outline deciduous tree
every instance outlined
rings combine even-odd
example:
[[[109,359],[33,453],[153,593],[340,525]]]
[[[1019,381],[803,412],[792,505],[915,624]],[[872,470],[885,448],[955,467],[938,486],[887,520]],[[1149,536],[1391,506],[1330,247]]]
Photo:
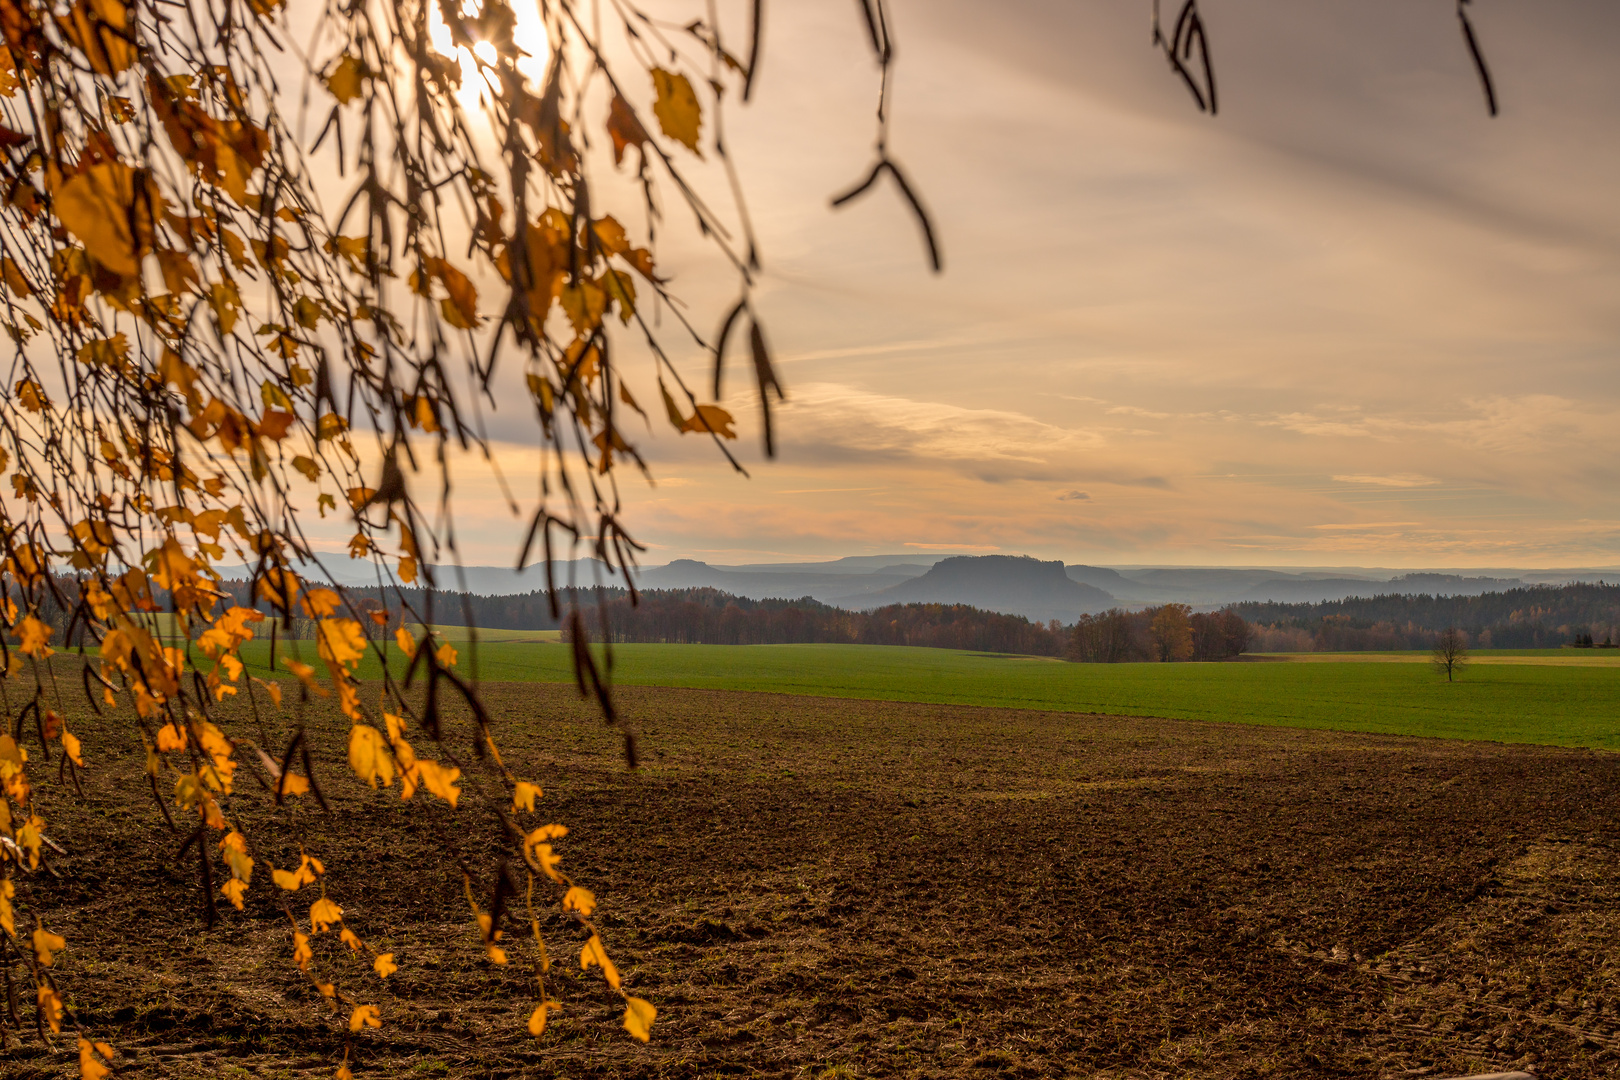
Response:
[[[1186,661],[1194,656],[1194,645],[1189,605],[1173,603],[1162,606],[1155,615],[1150,626],[1150,634],[1155,658],[1161,662]]]
[[[460,457],[493,462],[483,411],[521,387],[545,456],[519,562],[580,544],[621,573],[639,550],[619,511],[622,465],[645,471],[626,424],[653,413],[726,451],[737,421],[718,401],[729,342],[739,340],[758,393],[767,454],[781,385],[751,296],[760,262],[744,205],[711,206],[688,175],[707,160],[728,171],[720,101],[749,97],[761,67],[761,4],[740,43],[725,38],[711,8],[672,23],[633,4],[564,0],[345,0],[283,8],[284,0],[0,0],[0,320],[14,347],[0,415],[0,469],[9,470],[10,497],[0,504],[0,595],[11,640],[0,643],[0,673],[13,682],[0,747],[0,921],[7,953],[25,959],[42,1032],[80,1031],[85,1075],[102,1074],[112,1049],[83,1025],[53,978],[52,955],[74,944],[53,933],[31,883],[51,865],[51,810],[36,765],[60,753],[64,779],[94,778],[98,750],[61,722],[52,652],[71,641],[86,655],[75,671],[95,707],[126,717],[125,737],[142,750],[153,797],[198,864],[207,920],[229,917],[250,889],[275,892],[288,914],[286,953],[351,1031],[394,1022],[377,984],[412,958],[379,952],[367,978],[337,978],[332,953],[371,950],[339,899],[362,885],[288,829],[250,828],[243,807],[264,797],[283,812],[320,795],[304,727],[281,746],[229,719],[228,701],[279,709],[284,685],[246,674],[241,646],[264,636],[299,700],[331,696],[345,719],[349,766],[359,783],[453,806],[472,788],[504,861],[478,870],[452,857],[487,955],[499,966],[524,945],[502,937],[517,896],[554,904],[580,932],[579,962],[624,995],[624,1028],[645,1041],[656,1010],[624,987],[591,920],[593,900],[565,871],[533,777],[501,758],[492,719],[448,644],[424,639],[320,583],[312,520],[350,522],[349,555],[375,561],[382,586],[434,585],[428,565],[456,559],[451,469]],[[711,339],[670,296],[655,241],[666,212],[688,215],[736,276],[736,295]],[[912,204],[936,268],[939,248],[909,181],[886,149],[889,24],[881,0],[863,6],[882,81],[874,167],[843,203],[886,178]],[[672,335],[713,354],[713,400],[705,400],[669,359]],[[658,399],[643,405],[624,382],[618,351],[639,340]],[[356,672],[386,634],[409,660],[363,691]],[[581,647],[578,682],[615,719],[604,675]],[[314,639],[312,664],[275,645],[296,620]],[[247,565],[253,596],[241,604],[222,586],[220,566]],[[540,963],[529,1030],[541,1035],[551,1003]],[[452,731],[443,703],[464,701],[472,730]],[[160,608],[173,618],[174,643],[158,634]],[[432,591],[411,622],[433,624]],[[43,617],[52,605],[66,616],[61,636]]]
[[[1446,675],[1448,682],[1454,681],[1455,676],[1469,663],[1469,651],[1467,645],[1467,635],[1462,631],[1454,627],[1448,627],[1437,635],[1431,654],[1431,661],[1436,671]]]

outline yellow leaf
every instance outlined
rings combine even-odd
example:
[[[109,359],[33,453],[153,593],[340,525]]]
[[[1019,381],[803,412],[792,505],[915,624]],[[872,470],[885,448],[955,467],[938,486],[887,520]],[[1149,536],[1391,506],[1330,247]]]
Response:
[[[654,83],[656,95],[653,111],[664,134],[686,146],[700,157],[699,139],[701,120],[701,108],[691,83],[685,75],[654,67],[650,73]]]
[[[45,1019],[53,1033],[60,1033],[64,1008],[60,998],[53,987],[47,983],[41,982],[37,990],[37,1002],[40,1015]]]
[[[578,886],[573,886],[568,889],[563,898],[562,905],[565,910],[577,911],[582,916],[589,917],[594,909],[596,901],[595,895],[588,890]]]
[[[349,1051],[346,1046],[344,1059],[334,1075],[334,1080],[354,1080],[353,1074],[348,1067],[348,1059]]]
[[[76,357],[79,362],[92,367],[101,367],[119,370],[128,364],[129,345],[126,335],[119,333],[108,339],[93,339],[77,349]]]
[[[629,250],[630,246],[625,228],[610,214],[592,223],[592,231],[603,251],[609,255],[622,254]]]
[[[292,464],[295,469],[307,478],[311,482],[318,482],[320,475],[318,464],[312,458],[302,455],[294,456]]]
[[[352,55],[345,54],[331,73],[325,77],[325,83],[328,89],[339,102],[346,105],[362,94],[365,79],[371,75],[364,61]]]
[[[733,416],[726,410],[716,405],[698,404],[694,415],[685,420],[681,428],[682,432],[711,432],[727,439],[737,439],[737,434],[731,426],[734,422]]]
[[[355,238],[336,236],[329,239],[324,246],[325,250],[344,259],[352,271],[362,275],[367,273],[369,242],[365,237]]]
[[[526,835],[524,840],[525,856],[537,864],[541,870],[554,880],[562,880],[555,868],[561,861],[561,856],[555,855],[550,844],[544,842],[567,835],[567,828],[560,824],[548,824],[532,831]]]
[[[612,142],[616,166],[622,164],[624,153],[629,146],[634,146],[645,156],[644,144],[648,141],[649,135],[626,100],[616,93],[610,107],[610,113],[606,126]]]
[[[134,61],[136,53],[128,25],[128,9],[118,0],[79,0],[67,17],[58,17],[58,25],[64,35],[85,54],[93,71],[104,76],[116,75],[128,69]]]
[[[460,792],[455,783],[460,774],[459,768],[454,766],[446,768],[433,761],[424,759],[417,762],[420,784],[432,794],[449,803],[452,807],[456,805]]]
[[[450,295],[441,304],[441,312],[446,321],[457,328],[468,329],[476,328],[479,323],[476,289],[466,275],[443,259],[439,258],[427,258],[424,263],[429,272],[440,280]]]
[[[583,947],[580,956],[581,970],[587,970],[593,966],[602,967],[604,977],[611,988],[618,989],[620,985],[620,977],[615,966],[608,957],[598,934],[593,934]]]
[[[66,228],[83,243],[89,256],[112,273],[123,278],[133,278],[139,275],[139,254],[130,226],[131,210],[135,204],[134,171],[120,161],[107,161],[92,166],[69,179],[54,193],[53,210]],[[161,216],[161,198],[151,188],[153,217]],[[144,205],[136,217],[146,217]]]
[[[440,428],[432,399],[426,395],[417,395],[405,400],[409,411],[409,421],[414,426],[430,433],[437,432]]]
[[[595,329],[601,325],[608,298],[607,294],[600,285],[588,278],[576,285],[568,285],[561,290],[559,301],[577,336],[582,339],[588,338]]]
[[[489,960],[496,965],[504,965],[508,962],[505,950],[492,944],[486,944],[486,953]]]
[[[32,295],[33,290],[18,264],[9,256],[0,257],[0,278],[11,292],[22,299]]]
[[[79,1065],[81,1072],[81,1080],[103,1080],[110,1075],[111,1070],[99,1062],[94,1055],[97,1045],[82,1037],[78,1038],[79,1060]]]
[[[315,983],[317,990],[321,993],[323,997],[331,998],[335,998],[336,994],[336,988],[334,983],[323,983],[318,981]]]
[[[158,752],[170,752],[183,749],[187,740],[184,731],[171,721],[158,731],[156,742]]]
[[[32,939],[33,948],[38,961],[42,966],[49,967],[53,965],[54,960],[53,953],[63,950],[66,944],[65,939],[40,927],[33,932]]]
[[[384,718],[390,743],[400,740],[407,724],[404,718],[384,710]]]
[[[350,930],[346,926],[340,927],[340,938],[344,944],[348,946],[353,952],[360,952],[364,947],[363,942]]]
[[[649,1001],[634,997],[626,997],[627,1007],[624,1015],[623,1026],[634,1037],[644,1042],[649,1041],[651,1027],[657,1015],[657,1010]]]
[[[28,615],[22,622],[17,630],[20,651],[27,655],[44,660],[55,652],[46,645],[55,629],[32,615]]]
[[[673,397],[660,378],[659,385],[668,418],[672,424],[678,431],[685,432],[686,419]]]
[[[323,618],[332,615],[341,604],[342,598],[336,591],[324,588],[314,588],[308,590],[301,602],[306,615],[312,618]]]
[[[601,286],[609,299],[618,304],[621,322],[627,325],[635,313],[636,295],[633,281],[627,272],[609,268],[601,275]]]
[[[435,652],[435,658],[442,667],[449,668],[456,666],[458,658],[457,650],[449,643],[445,642],[439,646]]]
[[[306,794],[310,791],[309,781],[305,777],[289,772],[283,774],[278,783],[279,794],[284,798]]]
[[[541,1037],[546,1027],[547,1015],[550,1006],[550,1002],[542,1002],[532,1012],[527,1024],[527,1028],[530,1035],[536,1038]]]
[[[234,283],[228,281],[213,284],[209,291],[208,301],[214,312],[221,335],[229,335],[233,329],[242,305],[239,292]]]
[[[176,295],[193,291],[200,283],[200,273],[191,256],[185,252],[160,247],[157,252],[160,270],[167,288]]]
[[[309,936],[295,930],[294,937],[294,952],[293,957],[295,965],[307,972],[309,964],[313,958],[313,954],[309,944]]]
[[[323,312],[318,302],[306,296],[298,299],[294,306],[294,316],[299,325],[310,330],[316,329]]]
[[[80,740],[64,728],[61,737],[63,749],[68,758],[79,768],[85,767],[81,754],[82,748]]]
[[[8,936],[15,937],[15,915],[11,903],[14,894],[14,886],[9,877],[0,879],[0,925],[5,931]],[[0,806],[4,806],[4,800],[0,800]],[[6,810],[9,818],[9,806]]]
[[[325,931],[332,925],[341,921],[342,913],[341,908],[329,899],[324,896],[311,905],[309,913],[312,927],[312,933],[317,934]]]
[[[20,403],[30,412],[39,413],[50,407],[50,403],[41,386],[35,381],[28,379],[18,380],[14,389]]]
[[[379,977],[386,978],[397,970],[397,966],[393,961],[393,953],[382,953],[375,958],[373,964],[374,969]]]
[[[381,1023],[377,1008],[371,1005],[359,1005],[352,1012],[349,1024],[350,1032],[359,1032],[363,1026],[380,1027]]]
[[[373,789],[377,788],[379,780],[384,788],[392,785],[394,778],[394,766],[380,731],[368,725],[356,724],[351,729],[349,745],[349,762],[355,773]]]
[[[227,254],[236,270],[241,270],[248,268],[251,264],[247,254],[247,246],[240,236],[230,229],[221,227],[220,236],[226,249]]]
[[[535,800],[543,795],[543,792],[538,786],[527,782],[519,781],[515,786],[513,797],[513,809],[532,812]]]
[[[279,684],[266,681],[253,676],[252,681],[260,686],[265,690],[272,700],[273,704],[278,707],[281,705],[282,697],[281,688]]]
[[[243,898],[249,883],[234,878],[225,882],[220,889],[222,894],[237,910],[242,910],[244,906]]]
[[[318,860],[311,859],[308,855],[303,855],[299,866],[295,871],[272,870],[273,882],[285,891],[296,891],[305,885],[315,882],[317,874],[324,871]]]
[[[321,658],[331,664],[347,667],[357,664],[363,657],[367,644],[363,627],[357,620],[342,618],[322,618],[317,625],[317,644]]]

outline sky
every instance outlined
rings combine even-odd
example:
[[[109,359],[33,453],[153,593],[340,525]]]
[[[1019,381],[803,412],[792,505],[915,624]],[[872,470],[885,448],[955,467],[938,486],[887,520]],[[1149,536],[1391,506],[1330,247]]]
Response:
[[[1502,115],[1489,118],[1450,3],[1401,0],[1202,0],[1218,80],[1220,115],[1203,115],[1148,41],[1149,0],[898,0],[891,145],[938,224],[946,271],[930,274],[914,220],[887,186],[845,210],[827,204],[870,166],[877,71],[854,3],[768,3],[764,58],[752,103],[730,105],[725,123],[765,263],[756,300],[789,397],[778,413],[779,457],[767,463],[740,357],[733,362],[725,404],[740,417],[742,478],[701,439],[677,437],[662,421],[635,431],[657,484],[625,476],[626,520],[654,565],[680,557],[739,564],[908,551],[1025,553],[1072,563],[1552,567],[1620,563],[1620,494],[1614,445],[1620,363],[1620,70],[1605,43],[1620,39],[1620,6],[1599,2],[1477,0],[1469,10],[1495,77]],[[657,254],[702,328],[716,323],[737,286],[671,210]],[[509,563],[522,530],[486,478],[469,468],[457,502],[464,562]],[[499,457],[520,491],[533,460],[525,414],[495,422]],[[658,400],[649,362],[623,349],[628,381],[643,404]],[[702,383],[708,362],[691,348],[676,358]],[[706,192],[721,193],[722,175],[695,164]],[[742,4],[724,15],[740,40]]]

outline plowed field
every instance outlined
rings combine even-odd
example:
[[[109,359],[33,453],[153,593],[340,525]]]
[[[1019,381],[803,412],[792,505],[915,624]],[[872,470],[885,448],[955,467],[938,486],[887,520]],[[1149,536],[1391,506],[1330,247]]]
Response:
[[[622,1004],[573,962],[579,947],[560,918],[547,919],[564,1008],[540,1043],[527,1037],[526,961],[495,969],[484,958],[446,844],[479,868],[495,860],[456,825],[484,821],[475,800],[402,813],[396,791],[373,794],[349,775],[336,737],[322,745],[324,786],[341,819],[301,804],[295,819],[354,929],[401,964],[378,990],[384,1027],[353,1037],[355,1076],[556,1077],[1394,1077],[1531,1067],[1545,1077],[1596,1078],[1620,1074],[1620,757],[1598,752],[1177,721],[696,690],[622,689],[619,701],[639,735],[643,768],[626,771],[617,738],[564,686],[489,686],[509,763],[547,788],[543,804],[573,831],[558,845],[573,873],[599,895],[598,923],[630,989],[660,1009],[651,1045],[633,1042],[618,1025]],[[246,910],[202,929],[194,857],[184,863],[140,776],[141,752],[80,718],[90,768],[80,800],[40,773],[52,800],[57,872],[20,881],[19,901],[41,904],[71,944],[57,959],[58,980],[81,1019],[114,1038],[126,1077],[331,1076],[349,1034],[289,962],[291,931],[267,872],[255,877]],[[25,1041],[1,1058],[8,1078],[76,1075],[76,1054],[41,1047],[24,1001]],[[319,954],[353,986],[369,977],[330,951]],[[269,812],[242,805],[231,812],[251,825]]]

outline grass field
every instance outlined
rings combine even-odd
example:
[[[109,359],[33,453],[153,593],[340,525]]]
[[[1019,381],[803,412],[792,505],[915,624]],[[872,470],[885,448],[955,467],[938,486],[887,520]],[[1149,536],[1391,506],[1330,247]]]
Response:
[[[1375,733],[1620,749],[1620,669],[1603,654],[1561,652],[1486,654],[1451,684],[1433,673],[1422,654],[1309,654],[1239,663],[1080,665],[1050,659],[886,646],[806,645],[744,646],[686,645],[625,645],[614,648],[613,680],[619,685],[753,691],[827,697],[1135,715]],[[569,650],[543,641],[513,640],[494,630],[478,645],[476,670],[486,682],[570,682],[573,677]],[[473,651],[463,635],[452,637],[464,669],[472,665]],[[268,658],[266,645],[255,641],[244,655],[261,666]],[[361,675],[375,678],[380,671],[373,657]],[[310,642],[299,642],[305,660],[314,657]],[[403,656],[391,645],[390,664],[399,666]]]

